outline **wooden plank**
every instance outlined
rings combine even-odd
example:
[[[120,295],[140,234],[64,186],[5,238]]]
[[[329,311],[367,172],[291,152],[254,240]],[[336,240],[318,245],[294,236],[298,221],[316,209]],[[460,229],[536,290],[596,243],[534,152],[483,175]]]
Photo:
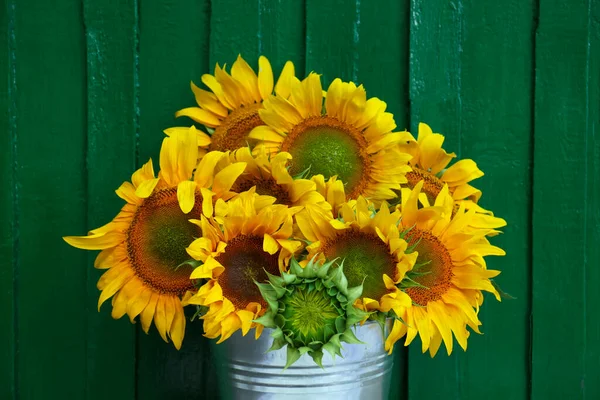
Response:
[[[139,70],[139,153],[138,166],[152,157],[157,171],[160,146],[164,135],[161,130],[169,127],[192,123],[183,119],[174,120],[175,111],[196,104],[188,82],[192,80],[199,84],[201,75],[208,71],[208,49],[210,5],[208,0],[199,1],[189,0],[161,0],[152,2],[144,2],[140,5]],[[201,336],[202,331],[195,331],[189,323],[182,349],[178,352],[172,344],[164,343],[155,328],[151,328],[150,335],[145,334],[137,326],[137,337],[138,341],[136,371],[137,399],[189,398],[214,398],[203,396],[210,388],[208,381],[212,376],[208,367],[208,357],[205,342]]]
[[[356,1],[334,0],[325,1],[319,0],[306,0],[306,72],[313,71],[323,75],[321,77],[324,90],[336,78],[340,78],[345,81],[358,81],[357,47],[359,42],[360,6]],[[333,15],[336,23],[331,24]]]
[[[450,358],[441,351],[433,360],[421,353],[418,345],[410,349],[409,368],[409,390],[411,399],[457,398],[472,399],[487,397],[519,399],[528,397],[529,344],[530,250],[530,195],[531,180],[530,163],[532,122],[531,118],[533,55],[533,2],[511,1],[500,4],[431,2],[413,1],[411,36],[411,124],[414,130],[420,121],[429,123],[435,131],[446,135],[445,148],[463,158],[473,158],[487,175],[473,184],[484,192],[481,204],[507,220],[506,234],[494,239],[494,243],[507,250],[507,257],[488,259],[489,268],[503,270],[498,283],[518,299],[499,303],[489,295],[480,312],[484,335],[470,335],[468,352],[456,349]],[[430,384],[432,375],[436,377],[436,384]]]
[[[600,397],[600,384],[597,378],[600,373],[600,331],[598,306],[600,299],[598,288],[600,284],[599,266],[600,218],[600,143],[598,136],[600,101],[599,85],[600,49],[599,5],[595,2],[582,0],[565,3],[559,1],[541,0],[540,15],[536,44],[536,77],[534,179],[533,300],[532,399],[561,398],[596,399]]]
[[[15,246],[18,235],[18,226],[14,211],[17,189],[14,180],[14,142],[16,135],[14,71],[14,10],[12,2],[7,1],[0,4],[3,11],[0,15],[0,44],[2,49],[0,53],[4,62],[0,63],[0,129],[5,133],[0,136],[0,148],[4,149],[0,153],[0,187],[5,188],[0,195],[0,263],[0,313],[3,317],[3,327],[0,331],[0,398],[9,399],[16,399],[15,384],[15,309],[14,289],[15,281],[15,264],[18,260],[15,251]]]
[[[135,167],[136,118],[135,103],[136,46],[137,10],[134,0],[123,1],[118,7],[111,7],[108,1],[83,0],[86,31],[87,59],[87,79],[88,99],[87,104],[88,126],[87,149],[87,170],[88,228],[92,229],[110,221],[122,207],[123,201],[115,195],[114,190],[124,181],[129,179]],[[127,317],[115,322],[110,315],[111,308],[107,303],[100,314],[96,312],[99,292],[95,286],[102,272],[93,268],[94,254],[89,256],[87,283],[87,300],[88,314],[86,355],[87,359],[87,399],[131,399],[135,397],[135,332]]]
[[[85,233],[86,209],[86,181],[85,162],[86,140],[86,78],[84,26],[80,7],[67,0],[51,1],[14,2],[15,22],[16,92],[16,151],[19,222],[18,253],[18,284],[16,288],[16,308],[18,315],[17,391],[20,399],[54,398],[85,399],[86,383],[86,285],[87,253],[64,244],[60,236]]]
[[[294,62],[296,74],[301,78],[304,74],[305,52],[305,0],[290,1],[272,0],[259,0],[258,54],[264,55],[270,60],[276,79],[286,61],[290,60]],[[254,59],[247,59],[250,64],[256,67],[258,61]],[[213,43],[210,51],[222,51]],[[246,54],[246,49],[241,48],[242,51]]]
[[[306,15],[306,70],[321,73],[324,90],[335,77],[364,84],[369,97],[379,97],[388,104],[388,110],[394,114],[398,129],[404,129],[409,126],[408,103],[408,52],[409,6],[408,0],[379,2],[377,7],[358,1],[323,1],[307,0]],[[389,395],[390,399],[406,398],[407,378],[406,352],[400,345],[394,352],[393,384]],[[331,24],[332,15],[335,15],[335,24]]]

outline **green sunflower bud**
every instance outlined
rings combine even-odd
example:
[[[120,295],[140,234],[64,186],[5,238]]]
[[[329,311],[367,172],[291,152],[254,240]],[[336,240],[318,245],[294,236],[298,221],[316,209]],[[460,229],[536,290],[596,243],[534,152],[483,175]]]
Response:
[[[323,351],[330,353],[332,357],[341,356],[342,342],[353,344],[364,344],[356,338],[351,327],[368,316],[368,313],[354,307],[353,303],[362,295],[362,285],[348,288],[348,282],[343,272],[343,264],[339,267],[331,268],[335,260],[319,265],[311,259],[303,269],[296,260],[292,258],[289,273],[284,273],[280,276],[268,275],[269,283],[256,283],[268,306],[267,312],[260,318],[254,321],[274,330],[272,334],[273,343],[269,351],[278,350],[287,345],[287,360],[285,368],[289,367],[304,354],[309,354],[318,366],[322,366]]]

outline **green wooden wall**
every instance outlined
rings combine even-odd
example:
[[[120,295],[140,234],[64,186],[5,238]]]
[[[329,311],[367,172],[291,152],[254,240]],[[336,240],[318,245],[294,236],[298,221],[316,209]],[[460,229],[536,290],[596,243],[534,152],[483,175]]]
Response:
[[[319,71],[327,84],[336,77],[364,83],[370,95],[385,99],[400,128],[415,130],[421,120],[446,135],[447,150],[475,160],[487,175],[476,184],[484,190],[483,205],[506,219],[509,225],[496,242],[508,251],[507,257],[490,260],[490,268],[503,270],[500,283],[516,300],[485,302],[481,314],[485,335],[472,335],[467,354],[458,350],[450,357],[441,354],[433,360],[411,346],[405,361],[398,360],[392,399],[600,399],[600,1],[590,0],[70,0],[0,0],[0,159],[0,399],[168,399],[215,398],[218,391],[200,324],[191,324],[181,352],[124,320],[111,320],[108,307],[96,313],[98,271],[92,269],[94,255],[68,247],[60,236],[82,233],[111,219],[122,203],[112,192],[149,156],[157,157],[163,129],[175,124],[173,112],[194,102],[188,83],[213,69],[215,61],[231,63],[240,52],[254,65],[259,54],[268,55],[277,71],[288,58],[295,62],[298,74]]]

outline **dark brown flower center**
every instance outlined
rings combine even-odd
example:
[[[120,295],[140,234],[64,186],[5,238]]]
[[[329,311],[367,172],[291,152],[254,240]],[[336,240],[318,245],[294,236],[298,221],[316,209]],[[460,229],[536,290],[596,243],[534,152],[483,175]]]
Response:
[[[222,289],[224,297],[230,300],[237,309],[245,309],[250,302],[260,303],[264,309],[267,305],[254,281],[261,283],[267,280],[267,275],[265,271],[275,275],[279,275],[278,253],[271,255],[263,250],[263,238],[257,236],[241,235],[232,239],[228,242],[224,253],[220,254],[216,259],[226,269],[218,278],[218,282]]]
[[[231,190],[237,193],[245,192],[255,186],[257,194],[271,196],[276,198],[276,204],[291,205],[291,200],[287,189],[283,186],[278,184],[272,177],[258,178],[252,175],[248,174],[237,179]]]
[[[255,104],[248,106],[243,106],[232,111],[221,123],[221,125],[216,128],[211,137],[211,144],[208,151],[232,151],[242,147],[248,146],[249,139],[247,137],[251,130],[256,127],[264,124],[260,118],[258,111],[262,106],[261,104]]]
[[[127,234],[127,249],[130,262],[137,276],[149,286],[159,292],[181,295],[194,287],[194,281],[189,279],[193,267],[185,265],[178,268],[180,264],[192,258],[187,254],[186,249],[194,239],[201,236],[200,228],[189,222],[190,218],[199,218],[201,214],[201,196],[197,195],[195,205],[190,213],[185,214],[181,211],[177,198],[177,188],[172,188],[154,192],[136,211]]]
[[[339,256],[340,263],[343,259],[343,270],[347,278],[350,287],[363,284],[363,292],[362,296],[378,300],[389,291],[385,286],[383,279],[383,274],[387,274],[392,279],[396,279],[396,261],[390,253],[390,248],[376,235],[352,230],[348,230],[323,244],[322,251],[328,260],[332,260]]]
[[[431,233],[414,228],[407,233],[406,239],[410,247],[417,243],[415,250],[418,254],[415,268],[408,274],[413,280],[424,287],[411,287],[405,290],[414,303],[422,306],[426,306],[428,302],[439,300],[442,296],[451,286],[453,264],[449,251],[439,239]]]

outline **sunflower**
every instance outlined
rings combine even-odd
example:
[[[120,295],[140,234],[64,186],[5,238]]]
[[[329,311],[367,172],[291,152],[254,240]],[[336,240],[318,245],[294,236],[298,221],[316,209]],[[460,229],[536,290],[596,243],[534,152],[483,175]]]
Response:
[[[385,343],[385,348],[391,353],[395,342],[406,335],[405,345],[409,345],[418,333],[421,339],[423,352],[429,349],[431,356],[435,355],[443,341],[449,355],[453,348],[453,334],[461,347],[466,350],[469,333],[467,326],[478,334],[481,323],[476,315],[483,300],[482,291],[491,292],[500,302],[500,296],[491,280],[501,272],[487,269],[484,256],[493,255],[506,255],[503,250],[490,244],[486,236],[496,233],[497,221],[491,219],[488,226],[466,232],[465,227],[469,225],[476,214],[475,209],[465,210],[465,204],[461,204],[457,212],[452,213],[452,200],[446,184],[435,199],[434,206],[419,208],[418,202],[424,183],[419,181],[407,198],[403,198],[401,217],[401,229],[409,230],[405,236],[409,244],[418,255],[414,268],[408,272],[399,286],[411,299],[412,305],[392,308],[402,322],[396,320],[392,330]]]
[[[247,145],[247,135],[255,126],[264,125],[258,113],[262,106],[262,102],[274,92],[285,98],[290,95],[290,83],[295,74],[293,62],[287,61],[275,86],[271,64],[265,56],[259,56],[259,69],[258,76],[242,57],[238,56],[231,69],[231,74],[217,64],[214,75],[206,74],[202,75],[202,81],[211,91],[201,89],[191,82],[191,88],[195,96],[198,107],[185,108],[176,112],[175,117],[186,116],[210,129],[212,136],[198,131],[197,142],[200,158],[208,151],[223,151],[234,150]],[[188,128],[176,127],[165,130],[166,135]]]
[[[444,140],[444,136],[438,133],[433,133],[431,128],[426,123],[420,123],[418,129],[418,137],[416,141],[408,132],[407,139],[401,145],[402,150],[412,155],[412,159],[408,162],[413,170],[406,174],[407,182],[404,187],[408,189],[407,194],[420,181],[424,182],[419,199],[420,203],[426,207],[433,203],[444,186],[448,185],[449,191],[456,204],[457,210],[459,203],[464,203],[467,209],[474,208],[479,212],[490,213],[476,204],[483,193],[468,183],[484,175],[473,160],[469,159],[459,160],[448,168],[449,163],[456,157],[456,153],[447,153],[442,147]]]
[[[356,301],[355,306],[363,310],[388,312],[392,307],[411,306],[410,298],[396,287],[416,261],[416,253],[407,254],[408,244],[402,237],[398,228],[400,213],[396,212],[390,213],[387,203],[383,202],[379,211],[375,213],[373,204],[362,197],[358,197],[353,208],[349,203],[342,204],[340,210],[340,219],[333,219],[330,213],[316,207],[308,206],[296,215],[296,221],[303,235],[312,243],[307,247],[308,253],[307,259],[328,260],[339,259],[350,286],[363,286],[362,297]]]
[[[243,174],[239,176],[232,186],[231,191],[239,194],[247,191],[253,187],[259,196],[256,200],[256,207],[260,209],[264,206],[276,203],[289,206],[293,212],[300,210],[307,204],[316,204],[330,210],[330,205],[326,202],[324,197],[316,190],[317,184],[311,180],[303,179],[294,179],[290,174],[287,168],[287,164],[291,159],[291,155],[284,152],[271,156],[263,152],[253,155],[248,146],[232,152],[227,152],[216,165],[215,171],[219,171],[234,163],[243,162],[247,165]]]
[[[208,311],[203,315],[205,336],[212,339],[220,336],[218,343],[223,342],[240,328],[245,336],[252,327],[256,327],[255,336],[260,337],[263,326],[252,321],[264,314],[267,305],[255,283],[266,281],[268,274],[278,275],[285,270],[293,254],[301,249],[301,242],[290,240],[292,233],[292,217],[287,206],[278,204],[261,208],[258,212],[255,206],[255,193],[251,190],[227,202],[228,210],[223,218],[222,226],[212,219],[204,217],[193,222],[202,229],[202,237],[194,241],[188,249],[188,253],[203,263],[191,273],[191,279],[207,279],[206,283],[200,287],[197,293],[186,298],[186,304],[192,304],[208,307]]]
[[[160,172],[156,178],[151,160],[133,174],[131,182],[124,182],[115,193],[127,202],[113,221],[102,227],[91,231],[89,235],[80,237],[72,236],[63,239],[74,247],[90,250],[102,250],[95,261],[95,268],[108,269],[99,280],[97,286],[102,291],[98,303],[98,309],[112,295],[112,315],[116,320],[127,313],[132,322],[139,315],[143,329],[147,333],[153,320],[162,338],[167,341],[169,336],[176,348],[180,348],[184,336],[185,322],[181,297],[194,288],[194,281],[188,279],[193,269],[183,262],[191,258],[186,252],[186,247],[201,233],[197,226],[188,222],[189,218],[199,218],[203,214],[209,216],[213,211],[212,197],[220,197],[221,192],[226,193],[237,176],[243,171],[245,164],[241,163],[231,167],[217,176],[209,178],[202,173],[191,179],[197,161],[196,132],[195,127],[184,132],[180,132],[164,139],[160,154]],[[217,194],[208,189],[212,186],[217,189]]]
[[[325,179],[335,176],[345,184],[345,191],[349,199],[354,199],[361,195],[375,201],[397,197],[394,191],[400,189],[400,184],[407,182],[405,174],[410,171],[407,162],[411,156],[400,151],[398,144],[406,138],[403,132],[392,132],[396,127],[392,114],[385,112],[386,104],[377,98],[367,99],[364,87],[335,79],[329,87],[325,102],[319,75],[312,73],[302,81],[292,77],[292,91],[288,98],[279,95],[266,98],[259,113],[266,126],[258,126],[251,131],[249,137],[259,141],[257,148],[264,148],[268,153],[287,152],[293,156],[290,172],[294,175],[303,173],[308,176],[323,175]]]

